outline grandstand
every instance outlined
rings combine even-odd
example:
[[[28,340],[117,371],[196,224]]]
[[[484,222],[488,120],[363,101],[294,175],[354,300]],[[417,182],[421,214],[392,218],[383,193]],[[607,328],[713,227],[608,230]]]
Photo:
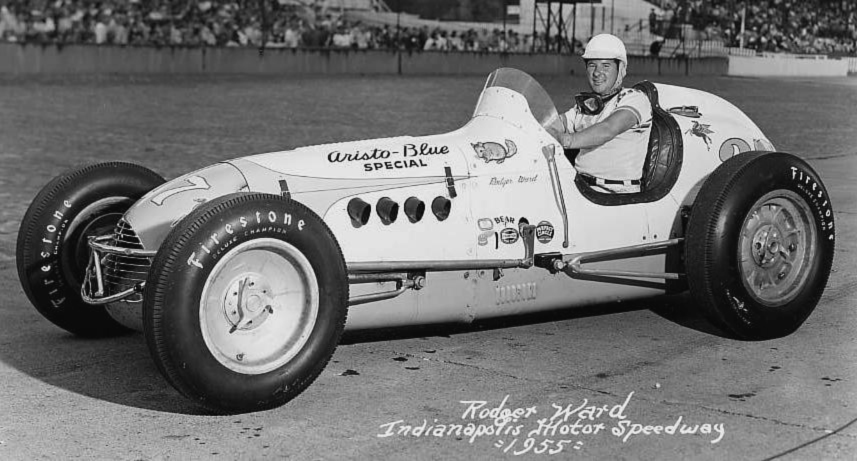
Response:
[[[324,10],[341,11],[339,12],[352,11],[390,12],[391,10],[384,0],[279,0],[279,4],[285,4],[298,5],[308,7],[316,7]]]
[[[637,54],[647,54],[652,41],[659,38],[650,32],[648,16],[654,9],[660,16],[664,11],[650,3],[640,0],[583,1],[574,5],[538,0],[519,0],[520,4],[515,6],[514,20],[488,23],[480,22],[443,21],[424,19],[411,14],[393,12],[379,7],[351,8],[345,13],[349,19],[371,25],[437,29],[462,32],[472,30],[483,32],[502,30],[522,36],[544,35],[548,31],[552,37],[560,33],[570,44],[572,36],[578,43],[584,43],[593,35],[600,33],[613,33],[623,38],[628,45],[630,52]],[[557,28],[560,24],[566,27],[562,33]]]
[[[655,0],[503,0],[511,13],[503,22],[464,22],[428,20],[413,14],[395,13],[384,0],[213,0],[178,2],[143,0],[116,0],[108,3],[85,0],[1,0],[0,5],[0,41],[43,44],[90,43],[98,45],[214,46],[374,48],[415,50],[533,52],[569,52],[572,43],[583,44],[594,34],[608,32],[623,38],[631,55],[649,55],[653,42],[659,42],[661,56],[716,56],[761,52],[854,56],[857,51],[857,2],[836,0],[755,0],[751,2],[736,0]]]

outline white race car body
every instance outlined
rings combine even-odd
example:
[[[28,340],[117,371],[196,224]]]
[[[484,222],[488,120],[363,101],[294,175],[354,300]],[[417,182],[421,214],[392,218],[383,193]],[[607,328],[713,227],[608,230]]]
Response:
[[[581,255],[672,242],[683,237],[681,207],[691,205],[702,181],[723,161],[746,150],[774,150],[771,143],[753,122],[729,102],[700,91],[660,84],[654,85],[660,103],[680,132],[673,183],[661,197],[622,204],[585,197],[575,182],[576,170],[544,126],[558,123],[553,105],[538,83],[519,71],[500,69],[490,77],[469,123],[451,133],[421,137],[399,137],[314,146],[229,160],[167,182],[138,201],[124,216],[146,250],[157,251],[170,229],[197,206],[225,194],[246,191],[285,195],[308,206],[324,220],[336,237],[350,274],[381,267],[411,270],[428,267],[422,290],[402,290],[399,296],[351,307],[346,327],[351,329],[446,322],[468,322],[478,319],[638,298],[664,293],[667,285],[636,276],[571,277],[551,269],[514,264],[526,257],[524,225],[535,226],[534,254]],[[596,269],[654,274],[677,272],[666,253],[587,264]],[[384,223],[377,212],[379,201],[385,197],[402,206],[413,196],[425,204],[425,215],[415,223],[401,212],[395,222]],[[139,304],[116,302],[107,307],[113,318],[140,330]],[[396,281],[351,284],[351,297],[397,290]],[[355,223],[348,206],[356,198],[371,206],[371,216],[365,224]],[[448,217],[442,220],[429,209],[437,197],[441,218],[448,205]],[[289,219],[262,212],[247,219]],[[208,251],[208,241],[199,241],[199,252]]]
[[[530,76],[513,69],[499,69],[490,75],[471,120],[462,128],[444,135],[388,138],[308,147],[229,160],[169,181],[144,166],[121,162],[105,162],[68,171],[44,186],[26,212],[18,235],[17,264],[22,287],[36,309],[56,325],[82,336],[100,336],[124,332],[127,327],[142,330],[156,367],[179,392],[206,408],[230,413],[274,408],[294,398],[316,379],[333,355],[344,330],[455,322],[622,301],[688,290],[695,308],[724,333],[741,339],[760,340],[790,335],[809,317],[822,295],[831,270],[835,246],[834,214],[825,187],[812,167],[795,155],[776,151],[758,127],[731,104],[705,92],[646,82],[634,85],[648,96],[653,106],[652,131],[637,194],[595,193],[550,133],[560,129],[560,119],[550,98]]]

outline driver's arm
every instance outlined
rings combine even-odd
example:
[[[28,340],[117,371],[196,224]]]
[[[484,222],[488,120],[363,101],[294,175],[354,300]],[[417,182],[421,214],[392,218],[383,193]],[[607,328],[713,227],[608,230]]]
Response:
[[[563,132],[566,133],[572,131],[574,131],[569,129],[567,114],[563,113],[558,115],[560,116],[559,117],[561,125],[563,129]]]
[[[569,149],[592,148],[599,146],[612,139],[619,134],[630,129],[639,122],[634,112],[630,110],[617,110],[604,120],[578,132],[570,133],[561,133],[557,138],[564,148]]]

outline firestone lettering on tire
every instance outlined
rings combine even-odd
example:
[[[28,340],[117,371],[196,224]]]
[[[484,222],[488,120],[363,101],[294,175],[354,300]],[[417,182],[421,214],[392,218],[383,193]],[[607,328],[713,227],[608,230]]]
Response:
[[[797,167],[790,167],[791,173],[791,179],[796,183],[796,187],[802,192],[807,200],[812,203],[812,207],[816,212],[821,234],[827,234],[827,240],[833,241],[835,237],[833,212],[828,198],[824,195],[824,191],[813,176]]]
[[[306,223],[303,219],[294,219],[292,214],[269,210],[267,211],[256,211],[248,217],[241,216],[236,220],[226,223],[216,232],[212,233],[207,239],[199,244],[201,250],[192,252],[186,261],[186,265],[200,269],[205,269],[205,263],[201,258],[210,255],[212,260],[217,260],[225,251],[229,249],[239,236],[245,236],[263,232],[274,232],[283,233],[287,231],[270,225],[273,224],[280,224],[296,228],[301,232],[305,229]]]
[[[51,305],[55,308],[59,308],[66,300],[60,289],[64,284],[61,278],[57,272],[60,268],[55,262],[59,253],[60,244],[63,240],[64,234],[69,222],[65,215],[73,205],[69,200],[63,200],[62,205],[52,213],[50,222],[44,226],[44,232],[41,239],[42,248],[39,255],[42,259],[40,270],[46,274],[43,283]]]

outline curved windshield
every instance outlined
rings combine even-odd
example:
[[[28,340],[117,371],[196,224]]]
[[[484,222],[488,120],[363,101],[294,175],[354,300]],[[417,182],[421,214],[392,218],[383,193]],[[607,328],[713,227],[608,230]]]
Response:
[[[525,97],[528,103],[530,110],[539,123],[545,128],[552,128],[559,131],[563,129],[557,110],[551,98],[538,82],[525,72],[512,68],[499,68],[490,74],[484,88],[495,87],[503,87],[519,93]]]

